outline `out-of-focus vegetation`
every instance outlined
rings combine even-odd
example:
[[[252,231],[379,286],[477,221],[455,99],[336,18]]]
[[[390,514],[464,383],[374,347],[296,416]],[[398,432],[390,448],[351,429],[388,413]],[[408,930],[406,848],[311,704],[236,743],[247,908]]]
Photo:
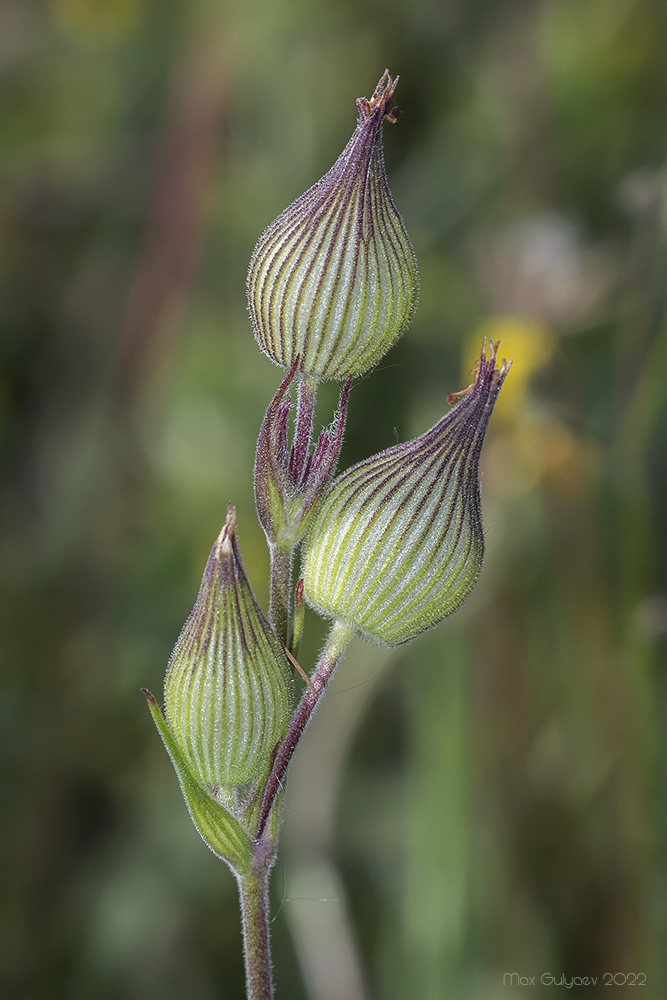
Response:
[[[419,315],[399,346],[352,393],[344,465],[424,429],[444,411],[447,391],[460,389],[484,335],[500,338],[514,364],[487,439],[482,488],[489,554],[479,585],[460,613],[417,642],[391,654],[357,643],[307,735],[290,782],[283,850],[273,878],[275,967],[280,996],[294,1000],[491,1000],[526,995],[530,988],[502,984],[504,972],[538,977],[532,995],[665,997],[661,948],[666,929],[665,640],[667,633],[667,411],[666,216],[667,6],[663,0],[309,0],[6,0],[0,10],[0,256],[3,276],[0,413],[4,469],[1,503],[3,826],[1,995],[24,1000],[210,1000],[244,995],[234,880],[197,839],[140,694],[141,684],[159,691],[169,651],[193,602],[206,556],[231,498],[237,506],[239,538],[253,586],[266,605],[267,560],[250,489],[255,436],[280,374],[255,348],[246,313],[243,280],[254,241],[267,223],[330,166],[355,126],[354,98],[369,94],[385,66],[402,77],[396,96],[404,117],[384,136],[391,186],[422,265]],[[598,987],[539,986],[540,975],[600,976]],[[646,974],[646,987],[602,986],[604,974]],[[323,391],[319,419],[328,424],[335,395]],[[318,623],[311,621],[304,663],[317,649]]]

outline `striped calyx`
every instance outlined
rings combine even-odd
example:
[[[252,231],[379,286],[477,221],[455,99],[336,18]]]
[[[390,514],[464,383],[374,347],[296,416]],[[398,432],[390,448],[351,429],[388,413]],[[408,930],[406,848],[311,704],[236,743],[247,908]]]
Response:
[[[290,369],[298,355],[300,371],[312,377],[342,379],[358,376],[374,366],[410,323],[417,304],[418,290],[417,262],[406,231],[387,185],[382,146],[382,120],[397,121],[398,111],[391,100],[397,83],[386,70],[370,99],[358,98],[359,120],[354,134],[330,171],[275,219],[260,237],[251,258],[247,286],[250,313],[259,347],[277,363]]]
[[[485,342],[475,373],[474,383],[465,391],[448,397],[456,406],[431,429],[413,440],[394,446],[351,468],[334,480],[330,491],[315,518],[305,542],[303,571],[305,599],[322,615],[350,622],[364,637],[391,646],[408,641],[452,612],[471,591],[482,565],[484,549],[479,480],[479,459],[488,421],[511,362],[502,361],[500,369],[495,368],[497,345],[491,344],[488,356]]]
[[[234,532],[235,512],[230,504],[226,522],[211,552],[195,605],[174,648],[165,680],[165,714],[167,724],[192,774],[202,787],[212,792],[251,781],[265,772],[275,746],[285,735],[290,717],[292,698],[291,672],[283,648],[256,602],[243,568]]]

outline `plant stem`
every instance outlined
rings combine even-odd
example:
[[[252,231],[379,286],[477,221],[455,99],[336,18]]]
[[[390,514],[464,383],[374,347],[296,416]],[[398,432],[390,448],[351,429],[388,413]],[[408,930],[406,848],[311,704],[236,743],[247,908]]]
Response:
[[[289,647],[291,642],[291,616],[290,612],[292,564],[294,545],[284,542],[277,542],[270,545],[271,566],[270,571],[270,606],[269,615],[272,626],[278,637],[285,646]]]
[[[337,619],[332,626],[325,646],[319,661],[311,676],[312,687],[306,689],[285,737],[276,754],[271,772],[267,781],[260,810],[257,833],[258,840],[262,835],[276,798],[282,786],[289,763],[311,717],[346,648],[355,633],[354,625]]]
[[[268,885],[270,866],[263,864],[252,868],[247,874],[237,876],[242,917],[247,996],[247,1000],[273,1000],[273,986],[271,962],[269,920]]]

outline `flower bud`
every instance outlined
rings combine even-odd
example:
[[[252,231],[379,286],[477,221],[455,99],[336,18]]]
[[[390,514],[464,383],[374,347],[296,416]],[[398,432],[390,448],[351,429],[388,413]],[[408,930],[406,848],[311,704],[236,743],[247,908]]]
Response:
[[[165,681],[165,714],[168,727],[194,777],[201,786],[210,790],[244,784],[259,776],[265,771],[275,746],[285,735],[290,717],[292,688],[290,667],[282,647],[256,602],[245,574],[234,533],[235,513],[230,504],[226,522],[209,557],[197,600],[172,653]]]
[[[370,99],[358,98],[359,122],[348,144],[330,171],[275,219],[260,237],[251,258],[247,288],[250,313],[259,347],[278,364],[290,369],[298,355],[300,371],[313,377],[345,379],[362,374],[376,364],[409,324],[417,305],[418,287],[417,262],[406,231],[388,188],[382,149],[382,120],[396,121],[399,113],[391,101],[399,77],[392,80],[386,70]]]
[[[269,405],[259,435],[256,452],[254,486],[258,516],[270,544],[283,541],[294,544],[300,539],[314,510],[324,495],[335,470],[336,463],[342,442],[350,383],[342,390],[339,409],[331,427],[321,433],[312,454],[296,439],[289,446],[287,430],[290,400],[285,398],[296,371],[297,363],[282,382]]]
[[[489,418],[510,364],[503,360],[500,370],[495,369],[497,345],[492,345],[487,359],[486,342],[469,389],[448,398],[458,404],[432,428],[417,438],[391,448],[355,466],[336,478],[313,522],[305,542],[303,575],[305,599],[321,614],[350,622],[364,637],[392,646],[409,640],[453,611],[471,591],[482,565],[484,546],[480,501],[479,458]]]

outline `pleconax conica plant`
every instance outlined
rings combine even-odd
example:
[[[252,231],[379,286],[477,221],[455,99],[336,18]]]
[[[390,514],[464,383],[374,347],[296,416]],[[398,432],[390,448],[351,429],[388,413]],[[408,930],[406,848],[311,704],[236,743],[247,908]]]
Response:
[[[395,123],[400,115],[393,99],[398,80],[385,71],[371,97],[357,99],[358,121],[351,139],[329,172],[276,218],[258,240],[250,264],[247,286],[250,317],[260,348],[286,371],[261,424],[255,458],[254,488],[257,511],[270,551],[270,607],[266,617],[254,597],[241,560],[232,505],[209,557],[196,602],[175,646],[165,678],[164,714],[149,691],[145,692],[153,718],[172,761],[192,820],[207,845],[231,867],[239,885],[248,1000],[270,1000],[274,996],[269,939],[268,880],[276,855],[286,774],[299,740],[343,654],[355,635],[390,646],[406,642],[452,613],[469,594],[480,572],[484,551],[478,463],[489,419],[511,363],[497,360],[498,344],[483,344],[470,388],[449,398],[452,408],[429,430],[408,442],[396,445],[336,475],[352,380],[368,372],[406,329],[416,309],[419,282],[416,257],[386,181],[382,143],[383,122]],[[332,624],[320,659],[307,675],[296,660],[304,619],[304,601]],[[325,378],[345,381],[330,427],[314,440],[313,427],[318,383]],[[299,703],[293,706],[294,667],[306,680]],[[300,549],[302,569],[295,581],[293,567]]]

